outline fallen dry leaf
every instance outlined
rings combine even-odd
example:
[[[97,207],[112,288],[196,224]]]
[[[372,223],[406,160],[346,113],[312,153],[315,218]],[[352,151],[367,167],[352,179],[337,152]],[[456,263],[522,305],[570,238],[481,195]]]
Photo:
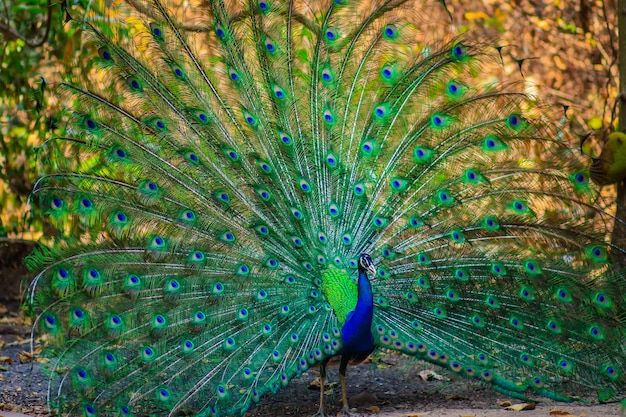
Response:
[[[33,354],[29,352],[25,351],[21,351],[19,352],[18,353],[18,358],[21,364],[22,363],[23,364],[32,362],[35,358]]]
[[[438,380],[442,380],[443,378],[442,376],[431,370],[424,370],[419,373],[420,378],[424,380],[425,381]]]
[[[5,364],[12,365],[13,363],[13,359],[9,357],[3,356],[1,357],[0,358],[0,364]]]
[[[311,389],[315,389],[319,390],[321,386],[321,379],[318,377],[309,383],[308,388]],[[326,391],[325,389],[325,394],[331,395],[333,392],[334,387],[338,384],[335,382],[330,383],[326,382],[325,385]]]
[[[510,401],[506,400],[508,401],[503,401],[497,402],[497,406],[498,405],[502,407],[507,407],[512,405],[511,401]]]
[[[371,412],[378,412],[380,411],[380,407],[379,407],[375,405],[365,408],[366,411]]]
[[[321,381],[319,377],[317,377],[309,383],[308,388],[310,389],[315,388],[319,389],[321,386]]]
[[[37,357],[36,362],[42,364],[46,364],[50,362],[50,360],[49,358]]]
[[[505,410],[519,411],[530,410],[534,410],[536,405],[535,403],[519,403],[521,404],[517,404],[506,407]]]
[[[571,412],[560,410],[553,410],[548,413],[551,415],[559,416],[572,417],[584,417],[585,415],[585,413],[583,412],[579,415],[578,416],[570,413]]]

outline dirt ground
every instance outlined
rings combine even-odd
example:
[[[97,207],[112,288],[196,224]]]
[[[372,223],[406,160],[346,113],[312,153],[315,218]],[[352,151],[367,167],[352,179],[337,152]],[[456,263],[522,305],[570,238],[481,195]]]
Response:
[[[403,356],[386,354],[360,365],[348,368],[348,391],[350,403],[357,415],[387,417],[435,417],[439,416],[460,417],[494,417],[498,416],[541,417],[559,416],[572,417],[625,417],[619,403],[588,406],[548,401],[537,403],[533,409],[522,411],[506,410],[502,403],[508,401],[514,405],[522,402],[494,391],[479,382],[455,378],[452,374],[432,367],[420,361],[408,360]],[[19,413],[35,416],[47,415],[45,378],[36,360],[29,362],[29,354],[20,353],[30,351],[29,339],[30,328],[17,319],[17,307],[4,308],[0,303],[0,417],[18,417]],[[316,370],[311,370],[293,381],[276,395],[264,397],[257,406],[247,412],[244,417],[278,417],[311,416],[316,412],[319,402],[319,390],[309,386],[317,376]],[[337,414],[341,407],[341,392],[338,382],[337,371],[331,369],[329,375],[331,386],[328,397],[329,417]],[[433,370],[444,379],[426,381],[419,377],[420,371]]]

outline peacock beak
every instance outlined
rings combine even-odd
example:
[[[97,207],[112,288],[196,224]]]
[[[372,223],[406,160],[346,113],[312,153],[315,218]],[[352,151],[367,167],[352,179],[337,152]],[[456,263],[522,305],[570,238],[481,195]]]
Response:
[[[370,263],[367,268],[368,273],[372,276],[376,276],[377,272],[377,269],[375,265],[371,264]]]

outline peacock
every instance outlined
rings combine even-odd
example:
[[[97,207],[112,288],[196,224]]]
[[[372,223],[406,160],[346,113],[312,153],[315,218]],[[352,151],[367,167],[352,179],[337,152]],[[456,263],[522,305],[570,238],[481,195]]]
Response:
[[[52,409],[75,416],[239,416],[263,398],[318,365],[321,381],[319,417],[329,415],[323,391],[329,359],[338,358],[344,416],[351,413],[346,393],[347,366],[385,348],[423,360],[517,398],[565,401],[605,401],[622,398],[626,377],[626,273],[618,264],[626,255],[626,244],[610,242],[616,209],[590,180],[590,159],[581,153],[558,108],[526,93],[520,81],[500,81],[493,68],[501,65],[496,41],[470,33],[451,35],[444,4],[422,0],[191,0],[177,4],[156,0],[97,1],[76,26],[85,34],[93,77],[85,81],[68,74],[54,89],[67,108],[62,134],[48,140],[40,150],[43,174],[34,187],[33,201],[58,231],[52,246],[38,248],[26,261],[35,273],[27,295],[27,306],[34,319],[33,331],[43,336],[48,375],[48,401]]]

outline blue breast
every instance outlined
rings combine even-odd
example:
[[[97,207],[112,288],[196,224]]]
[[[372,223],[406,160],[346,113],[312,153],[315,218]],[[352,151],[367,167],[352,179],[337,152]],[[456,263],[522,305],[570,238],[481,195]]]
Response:
[[[358,300],[354,311],[348,314],[346,321],[342,329],[342,340],[343,346],[340,353],[352,355],[362,353],[368,353],[372,351],[374,347],[374,338],[371,330],[373,314],[373,295],[371,285],[367,276],[364,272],[360,272],[358,282]]]

